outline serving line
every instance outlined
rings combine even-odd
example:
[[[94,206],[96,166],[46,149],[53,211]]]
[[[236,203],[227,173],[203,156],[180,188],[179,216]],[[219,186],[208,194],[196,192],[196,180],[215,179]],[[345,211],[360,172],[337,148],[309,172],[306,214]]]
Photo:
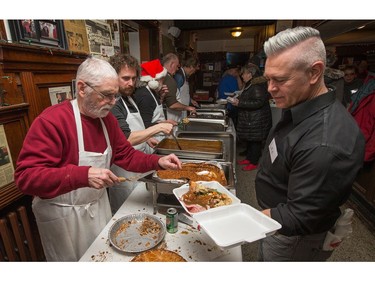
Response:
[[[201,261],[242,261],[242,255],[241,246],[237,246],[229,249],[224,250],[217,246],[207,234],[200,230],[195,222],[192,226],[179,222],[177,232],[173,234],[167,232],[164,239],[157,247],[161,247],[175,252],[179,254],[188,261],[198,262]],[[127,254],[121,253],[111,246],[108,237],[108,233],[110,228],[117,220],[126,215],[137,213],[144,213],[153,214],[154,209],[152,199],[152,193],[146,189],[145,183],[140,182],[133,191],[128,198],[112,218],[85,253],[81,258],[79,262],[102,261],[130,261],[136,254],[131,253]],[[164,214],[156,213],[155,215],[165,222],[166,218]]]

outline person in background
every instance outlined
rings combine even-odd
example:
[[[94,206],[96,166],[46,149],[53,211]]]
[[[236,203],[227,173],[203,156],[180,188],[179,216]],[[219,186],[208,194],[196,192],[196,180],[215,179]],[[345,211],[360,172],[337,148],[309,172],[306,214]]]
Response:
[[[181,62],[181,66],[179,70],[175,74],[174,78],[177,84],[178,89],[180,93],[180,103],[186,106],[192,106],[195,108],[190,112],[194,113],[196,107],[199,107],[199,104],[195,100],[191,98],[189,84],[188,80],[190,76],[194,74],[199,68],[199,62],[197,58],[188,52],[185,52],[182,58]],[[182,116],[180,116],[180,120],[183,118],[187,117],[187,111],[182,111]]]
[[[344,74],[344,93],[343,102],[346,107],[348,107],[351,101],[351,96],[356,93],[363,84],[363,80],[357,78],[357,68],[353,65],[346,65],[343,70]]]
[[[366,60],[361,60],[361,61],[358,65],[357,72],[358,70],[357,77],[357,78],[363,81],[365,81],[369,73],[368,68],[368,64]]]
[[[119,92],[121,96],[111,111],[118,121],[120,127],[130,143],[136,149],[146,153],[153,153],[153,149],[158,142],[153,136],[156,134],[161,133],[168,135],[172,132],[173,125],[169,123],[161,123],[145,128],[143,121],[138,108],[133,98],[136,83],[139,77],[140,67],[136,58],[126,54],[116,54],[110,58],[110,63],[117,73],[119,82]],[[139,182],[135,181],[125,181],[109,189],[109,196],[112,213],[113,214],[118,210]],[[125,170],[115,164],[111,166],[111,171],[117,175],[127,178],[131,178],[140,175]]]
[[[231,93],[232,96],[234,92],[235,92],[242,88],[242,82],[239,73],[241,72],[240,71],[239,67],[234,65],[230,65],[226,71],[224,73],[220,81],[219,80],[218,91],[218,99],[222,99],[226,100],[228,96],[224,93]],[[228,116],[233,120],[235,126],[236,128],[237,122],[237,109],[234,107],[229,103],[227,103]]]
[[[219,80],[218,91],[218,99],[226,99],[228,96],[224,93],[233,93],[241,88],[242,84],[242,82],[240,76],[240,70],[238,66],[234,65],[229,65],[223,75],[220,81]]]
[[[341,102],[344,104],[344,72],[341,70],[334,68],[334,66],[337,62],[337,58],[336,54],[332,51],[326,49],[326,66],[324,74],[324,79],[325,85],[329,88],[334,88],[335,90],[336,98]]]
[[[173,125],[178,125],[174,120],[166,119],[164,114],[163,107],[159,94],[162,89],[165,77],[167,74],[167,70],[163,67],[158,59],[141,64],[141,68],[142,68],[139,86],[136,90],[134,98],[138,107],[145,126],[147,128],[156,124],[161,123],[169,123]],[[166,136],[159,133],[159,135],[153,136],[159,140],[160,140]]]
[[[179,57],[173,53],[169,53],[163,57],[162,62],[163,67],[167,70],[167,74],[165,78],[164,83],[167,87],[168,91],[164,97],[164,102],[167,108],[167,118],[176,122],[180,122],[182,118],[183,112],[189,111],[191,112],[195,112],[195,107],[183,104],[181,101],[181,93],[177,86],[177,83],[173,77],[177,71],[180,64]]]
[[[260,241],[259,258],[264,261],[325,261],[333,253],[322,248],[329,230],[333,228],[341,213],[340,208],[347,200],[351,192],[354,180],[363,163],[364,153],[364,138],[353,118],[336,98],[333,89],[328,89],[324,83],[324,74],[326,62],[325,48],[318,30],[310,27],[297,27],[282,31],[265,42],[264,49],[267,56],[264,75],[268,81],[268,91],[276,102],[276,106],[283,109],[282,118],[270,131],[258,168],[255,183],[257,201],[265,214],[280,223],[282,227],[275,234]]]
[[[58,104],[47,108],[34,120],[26,136],[18,158],[15,173],[15,183],[22,193],[34,196],[32,206],[47,261],[78,261],[112,217],[106,188],[119,183],[119,178],[108,169],[115,164],[129,171],[140,172],[162,169],[181,169],[181,161],[173,154],[163,157],[145,154],[133,148],[121,130],[116,119],[110,112],[118,98],[118,74],[108,62],[95,58],[88,58],[78,68],[76,79],[76,99]]]
[[[237,161],[239,165],[247,165],[241,170],[248,171],[256,169],[260,158],[264,141],[265,141],[272,126],[272,116],[269,101],[269,94],[267,91],[266,79],[261,74],[260,70],[256,65],[249,63],[241,68],[241,78],[245,84],[242,92],[238,99],[234,98],[231,103],[238,109],[237,132],[238,139],[245,141],[247,144],[247,154],[245,159]]]

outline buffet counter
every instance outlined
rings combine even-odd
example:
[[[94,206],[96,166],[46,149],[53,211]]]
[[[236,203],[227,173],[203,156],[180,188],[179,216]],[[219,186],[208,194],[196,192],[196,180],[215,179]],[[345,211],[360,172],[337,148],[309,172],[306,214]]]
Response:
[[[192,226],[178,222],[178,232],[172,234],[167,232],[163,241],[156,247],[163,248],[176,252],[188,261],[242,261],[242,255],[241,246],[236,247],[224,250],[220,248],[203,232],[199,230],[195,222]],[[138,213],[144,213],[153,214],[154,209],[153,204],[152,193],[145,188],[145,183],[140,182],[121,207],[98,236],[80,260],[81,262],[96,261],[100,262],[119,261],[129,261],[137,254],[125,254],[118,251],[110,244],[108,237],[108,232],[115,221],[126,215]],[[158,213],[155,215],[165,222],[166,218],[164,214]]]

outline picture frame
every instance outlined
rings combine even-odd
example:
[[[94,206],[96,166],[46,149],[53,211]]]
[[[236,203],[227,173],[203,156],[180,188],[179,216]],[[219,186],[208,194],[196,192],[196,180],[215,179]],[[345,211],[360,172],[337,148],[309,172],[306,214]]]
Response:
[[[66,100],[71,100],[73,99],[71,86],[69,85],[70,86],[53,87],[48,89],[51,102],[51,105],[53,105],[61,103],[65,101]]]
[[[95,20],[85,20],[87,34],[89,43],[90,53],[95,55],[102,56],[103,50],[107,51],[111,48],[113,48],[112,36],[111,33],[111,28],[109,24],[103,21]]]
[[[53,47],[63,49],[67,49],[67,44],[65,36],[65,32],[63,22],[62,20],[46,20],[24,19],[18,20],[9,20],[9,25],[12,38],[12,41],[30,45]]]
[[[84,52],[88,54],[90,53],[88,39],[86,29],[85,20],[64,20],[64,27],[67,40],[67,45],[69,50],[74,51],[80,52]]]

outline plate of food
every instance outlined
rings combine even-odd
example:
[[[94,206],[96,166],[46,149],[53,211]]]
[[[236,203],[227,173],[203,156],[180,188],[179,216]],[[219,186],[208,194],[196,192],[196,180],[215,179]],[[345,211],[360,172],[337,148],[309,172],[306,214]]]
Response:
[[[166,228],[164,223],[157,217],[153,215],[142,213],[133,214],[127,215],[117,220],[111,227],[109,231],[109,240],[113,247],[119,251],[125,253],[139,253],[153,248],[159,244],[163,240],[166,233]]]
[[[152,249],[147,251],[146,251],[139,254],[132,259],[131,262],[186,262],[186,260],[181,256],[175,252],[169,250],[163,249]]]
[[[210,209],[217,208],[224,206],[233,205],[239,204],[241,201],[232,193],[226,188],[218,182],[214,181],[190,181],[189,183],[185,184],[178,188],[173,189],[174,194],[180,202],[186,212],[193,216],[194,214],[206,211]]]

